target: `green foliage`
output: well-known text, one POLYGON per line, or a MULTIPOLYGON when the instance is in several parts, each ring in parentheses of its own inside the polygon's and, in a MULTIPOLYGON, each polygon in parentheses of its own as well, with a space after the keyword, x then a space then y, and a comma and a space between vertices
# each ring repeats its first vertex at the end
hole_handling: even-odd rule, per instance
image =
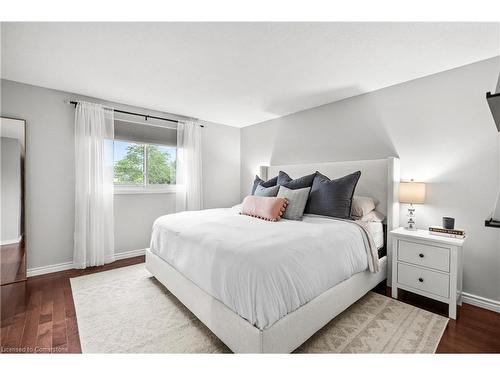
MULTIPOLYGON (((144 182, 144 175, 143 171, 144 165, 144 149, 143 145, 136 145, 132 144, 127 147, 127 153, 125 157, 114 164, 114 180, 115 184, 128 185, 142 185, 144 182)), ((169 154, 160 150, 158 146, 154 145, 147 145, 148 158, 147 163, 149 184, 175 184, 175 160, 172 160, 169 154)))
POLYGON ((148 179, 150 184, 175 184, 175 161, 170 159, 170 155, 159 150, 158 146, 154 145, 148 145, 148 179))
POLYGON ((115 184, 138 185, 144 184, 143 183, 144 149, 142 145, 137 145, 131 144, 127 149, 127 153, 125 157, 115 163, 114 170, 114 178, 115 184))

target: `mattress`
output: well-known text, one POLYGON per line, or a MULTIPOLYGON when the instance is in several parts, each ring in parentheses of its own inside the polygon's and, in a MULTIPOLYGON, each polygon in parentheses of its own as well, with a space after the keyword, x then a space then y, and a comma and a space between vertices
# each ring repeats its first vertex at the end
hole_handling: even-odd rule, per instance
POLYGON ((281 220, 277 222, 270 222, 239 214, 236 208, 181 212, 160 217, 154 222, 150 250, 172 266, 206 292, 223 303, 233 311, 260 329, 266 329, 283 317, 332 287, 358 273, 367 270, 372 256, 367 232, 354 222, 306 215, 302 221, 281 220))
POLYGON ((383 224, 380 222, 367 222, 367 228, 369 231, 373 239, 377 249, 381 249, 384 245, 384 233, 383 224))

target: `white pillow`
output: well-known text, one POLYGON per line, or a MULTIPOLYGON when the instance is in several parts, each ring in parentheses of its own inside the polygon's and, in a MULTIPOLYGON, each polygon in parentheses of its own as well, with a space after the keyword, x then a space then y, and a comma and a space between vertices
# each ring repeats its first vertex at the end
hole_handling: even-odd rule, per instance
POLYGON ((385 219, 385 215, 378 211, 374 210, 372 210, 372 211, 360 218, 359 220, 366 222, 381 222, 385 219))
POLYGON ((377 200, 371 197, 361 196, 354 195, 353 198, 351 208, 351 216, 356 218, 360 218, 366 215, 375 209, 376 205, 378 202, 377 200))

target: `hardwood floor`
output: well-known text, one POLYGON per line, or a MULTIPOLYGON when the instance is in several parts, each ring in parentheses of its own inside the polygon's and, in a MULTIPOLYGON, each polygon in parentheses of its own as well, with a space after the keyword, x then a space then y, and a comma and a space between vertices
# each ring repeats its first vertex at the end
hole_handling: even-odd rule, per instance
MULTIPOLYGON (((31 278, 25 283, 17 283, 26 286, 26 298, 19 298, 22 291, 14 290, 21 287, 13 284, 2 287, 2 318, 0 340, 0 351, 4 353, 80 353, 81 349, 74 305, 69 278, 144 262, 144 256, 117 261, 102 267, 95 267, 82 270, 70 270, 31 278), (14 310, 14 314, 4 319, 4 306, 14 310), (4 292, 9 295, 8 301, 4 301, 4 292)), ((500 353, 500 314, 465 304, 458 309, 458 317, 456 321, 450 320, 438 347, 437 353, 500 353)), ((407 292, 400 292, 400 300, 443 315, 447 315, 447 305, 407 292)), ((381 284, 373 291, 390 296, 390 289, 381 284)))
POLYGON ((70 283, 70 278, 144 262, 144 256, 121 260, 101 267, 93 267, 82 270, 69 270, 30 278, 24 283, 9 284, 1 287, 2 300, 1 313, 0 352, 5 353, 81 353, 81 349, 75 310, 70 283), (15 289, 26 284, 25 299, 21 295, 21 291, 15 289), (10 313, 14 309, 14 314, 10 313))
MULTIPOLYGON (((457 307, 457 320, 450 319, 447 327, 438 346, 436 353, 500 353, 500 313, 498 313, 467 304, 457 307)), ((448 317, 448 305, 404 290, 399 290, 397 298, 401 301, 444 316, 448 317)), ((391 297, 391 288, 386 287, 385 282, 374 288, 375 292, 391 297)))
POLYGON ((26 269, 25 265, 26 259, 24 240, 17 243, 0 246, 0 265, 1 269, 0 276, 0 285, 3 285, 26 280, 26 269))

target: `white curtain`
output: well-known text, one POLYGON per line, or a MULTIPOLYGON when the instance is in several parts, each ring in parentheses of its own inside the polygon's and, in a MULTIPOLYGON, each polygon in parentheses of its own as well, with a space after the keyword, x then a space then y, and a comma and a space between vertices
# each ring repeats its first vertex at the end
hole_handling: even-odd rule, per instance
POLYGON ((177 132, 177 153, 176 176, 176 211, 194 210, 198 210, 202 209, 202 140, 201 127, 196 123, 192 121, 183 121, 178 123, 177 132))
POLYGON ((97 266, 114 261, 114 229, 113 206, 113 149, 114 127, 113 111, 97 104, 81 102, 76 105, 75 116, 75 223, 73 264, 74 268, 84 268, 88 266, 97 266))

